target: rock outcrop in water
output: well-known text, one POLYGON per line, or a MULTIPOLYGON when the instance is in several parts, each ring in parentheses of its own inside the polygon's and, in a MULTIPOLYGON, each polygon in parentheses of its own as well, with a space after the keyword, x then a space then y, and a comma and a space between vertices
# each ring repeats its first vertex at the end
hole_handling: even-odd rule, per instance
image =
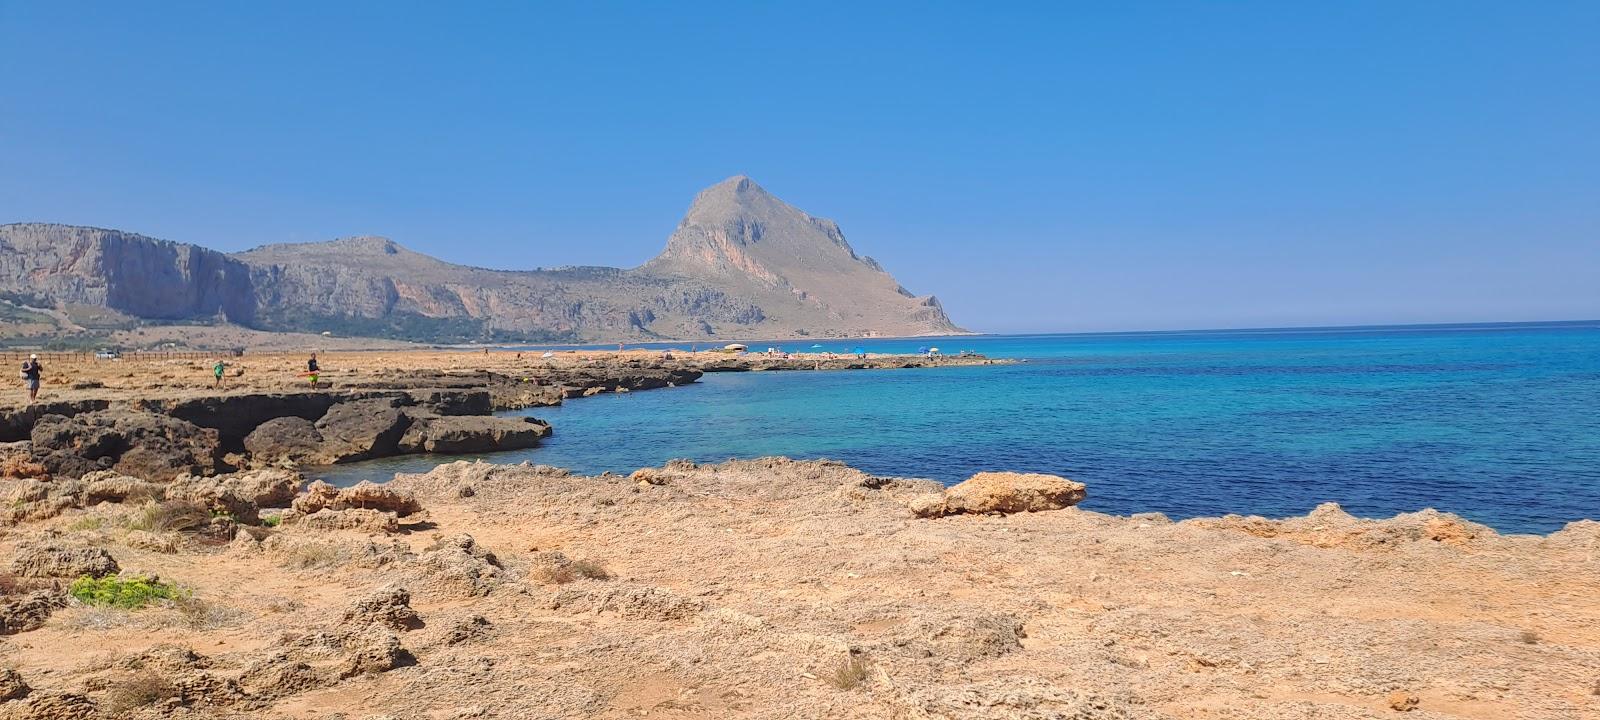
POLYGON ((810 216, 778 200, 746 177, 734 177, 700 193, 660 256, 637 269, 578 267, 524 271, 493 270, 455 265, 409 250, 384 237, 358 237, 319 243, 265 246, 233 255, 114 230, 47 224, 0 225, 0 298, 32 306, 88 305, 152 320, 225 320, 256 329, 309 331, 439 341, 587 341, 629 339, 889 335, 910 335, 958 332, 933 296, 913 297, 871 259, 856 255, 834 222, 810 216))

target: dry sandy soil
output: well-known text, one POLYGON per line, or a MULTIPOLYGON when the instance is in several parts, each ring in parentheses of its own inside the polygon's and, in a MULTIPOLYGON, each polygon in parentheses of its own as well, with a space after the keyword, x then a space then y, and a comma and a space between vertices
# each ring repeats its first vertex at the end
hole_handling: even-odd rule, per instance
POLYGON ((0 557, 15 563, 41 546, 107 548, 124 573, 154 573, 192 591, 194 600, 125 611, 70 604, 35 629, 0 638, 0 662, 33 692, 0 705, 0 717, 470 718, 1285 718, 1515 718, 1533 720, 1600 717, 1600 523, 1585 521, 1548 536, 1503 536, 1451 516, 1424 512, 1382 521, 1357 520, 1328 505, 1294 520, 1228 517, 1171 523, 1159 516, 1115 517, 1076 509, 918 519, 906 507, 937 486, 925 481, 877 479, 836 463, 769 459, 697 467, 685 461, 630 476, 577 477, 548 468, 458 462, 390 483, 422 504, 394 533, 315 528, 304 520, 238 531, 234 540, 126 529, 139 505, 107 503, 5 528, 0 557))

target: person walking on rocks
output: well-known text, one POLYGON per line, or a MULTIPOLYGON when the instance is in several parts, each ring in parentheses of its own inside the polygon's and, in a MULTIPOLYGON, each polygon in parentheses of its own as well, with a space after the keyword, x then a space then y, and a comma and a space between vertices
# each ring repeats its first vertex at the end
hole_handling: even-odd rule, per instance
POLYGON ((225 361, 219 358, 215 363, 213 369, 215 380, 215 387, 220 388, 223 382, 224 373, 226 365, 225 361))
POLYGON ((29 359, 22 364, 20 374, 26 385, 29 397, 28 404, 33 404, 36 400, 41 383, 42 373, 42 364, 38 361, 38 354, 30 354, 29 359))
POLYGON ((320 370, 316 354, 312 353, 308 361, 306 374, 309 379, 310 386, 314 388, 318 385, 320 370))

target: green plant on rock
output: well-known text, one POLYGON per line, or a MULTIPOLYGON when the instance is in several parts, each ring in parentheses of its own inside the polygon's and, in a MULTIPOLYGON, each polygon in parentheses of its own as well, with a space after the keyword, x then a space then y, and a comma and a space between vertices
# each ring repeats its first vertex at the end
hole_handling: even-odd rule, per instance
POLYGON ((73 582, 68 591, 72 597, 87 605, 104 606, 130 610, 140 608, 154 601, 180 599, 188 596, 173 583, 161 581, 155 578, 137 577, 126 578, 110 576, 96 579, 85 575, 73 582))

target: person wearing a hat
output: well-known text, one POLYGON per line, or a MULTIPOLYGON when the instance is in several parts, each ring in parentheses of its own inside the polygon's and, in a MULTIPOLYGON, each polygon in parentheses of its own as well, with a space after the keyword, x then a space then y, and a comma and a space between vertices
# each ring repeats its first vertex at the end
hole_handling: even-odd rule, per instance
POLYGON ((30 354, 30 358, 21 365, 21 376, 25 381, 29 395, 29 404, 34 403, 41 383, 42 367, 36 354, 30 354))

